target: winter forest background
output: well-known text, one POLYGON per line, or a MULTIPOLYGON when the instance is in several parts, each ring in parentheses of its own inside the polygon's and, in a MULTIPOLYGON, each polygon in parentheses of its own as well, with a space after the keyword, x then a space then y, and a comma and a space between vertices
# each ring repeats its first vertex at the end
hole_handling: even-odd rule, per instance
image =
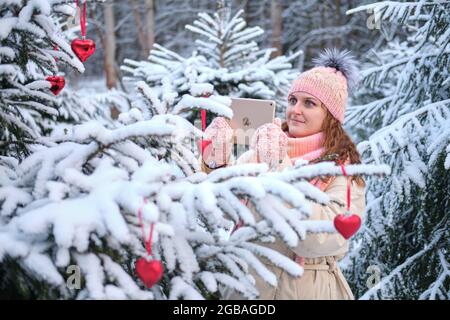
POLYGON ((298 0, 248 1, 161 1, 157 0, 87 1, 87 37, 96 42, 96 53, 82 63, 71 49, 70 42, 80 36, 79 14, 72 0, 0 0, 0 298, 66 299, 221 299, 222 288, 229 285, 252 299, 258 296, 249 272, 250 267, 271 284, 277 283, 272 273, 259 261, 263 257, 274 261, 292 275, 301 275, 301 267, 280 254, 255 244, 254 240, 269 241, 278 236, 291 247, 311 232, 336 232, 327 220, 310 223, 305 199, 320 203, 328 202, 326 195, 305 182, 315 176, 341 173, 332 163, 315 164, 299 163, 289 172, 274 173, 263 164, 235 166, 218 170, 208 175, 201 172, 194 140, 201 136, 200 109, 208 110, 208 122, 216 115, 230 117, 229 96, 277 100, 277 114, 283 117, 289 83, 303 70, 312 67, 311 59, 323 48, 337 47, 351 50, 360 62, 361 83, 349 102, 346 117, 346 129, 357 144, 365 164, 348 167, 348 174, 365 174, 367 183, 367 206, 363 226, 352 239, 350 252, 340 264, 357 299, 450 299, 450 71, 450 1, 384 2, 339 0, 319 1, 298 0), (148 290, 134 272, 134 262, 146 253, 140 226, 146 234, 154 226, 152 253, 164 266, 163 278, 148 290), (66 85, 58 95, 52 93, 47 76, 64 76, 66 85), (241 201, 245 196, 260 210, 263 219, 256 222, 241 201), (245 225, 230 236, 228 232, 240 218, 245 225))

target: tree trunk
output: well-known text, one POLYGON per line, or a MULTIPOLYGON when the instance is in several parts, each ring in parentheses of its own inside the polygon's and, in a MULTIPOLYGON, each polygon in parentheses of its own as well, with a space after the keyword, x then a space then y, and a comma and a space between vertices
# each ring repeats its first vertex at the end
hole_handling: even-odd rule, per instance
MULTIPOLYGON (((335 12, 336 24, 335 22, 336 27, 343 25, 344 25, 344 22, 342 21, 341 6, 341 1, 339 0, 335 0, 335 12)), ((341 46, 341 41, 340 37, 336 37, 334 43, 335 47, 340 48, 341 46)))
POLYGON ((155 20, 154 22, 155 12, 154 1, 152 0, 147 0, 145 1, 146 7, 146 21, 145 19, 146 25, 146 54, 148 55, 153 46, 153 45, 155 41, 155 20))
POLYGON ((116 52, 115 22, 114 13, 114 6, 113 2, 109 3, 105 3, 104 6, 105 32, 104 55, 104 67, 106 78, 106 84, 109 89, 116 87, 118 78, 115 66, 116 52))
POLYGON ((280 0, 273 0, 271 3, 271 13, 272 35, 272 47, 276 49, 276 51, 272 53, 272 57, 274 57, 282 55, 282 45, 281 41, 282 29, 282 6, 280 0))

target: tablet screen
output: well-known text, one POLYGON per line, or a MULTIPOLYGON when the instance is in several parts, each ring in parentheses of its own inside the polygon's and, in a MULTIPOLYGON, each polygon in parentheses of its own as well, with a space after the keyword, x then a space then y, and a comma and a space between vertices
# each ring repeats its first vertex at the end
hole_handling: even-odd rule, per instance
POLYGON ((234 143, 240 145, 249 145, 251 138, 258 127, 266 123, 272 123, 274 119, 275 113, 276 102, 272 100, 253 99, 245 98, 231 98, 232 102, 231 107, 233 111, 233 117, 230 122, 230 126, 234 129, 234 143))

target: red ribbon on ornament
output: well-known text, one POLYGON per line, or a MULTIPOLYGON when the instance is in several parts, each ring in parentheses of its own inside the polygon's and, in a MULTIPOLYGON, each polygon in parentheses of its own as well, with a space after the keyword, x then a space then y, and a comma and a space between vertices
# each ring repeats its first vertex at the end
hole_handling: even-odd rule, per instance
MULTIPOLYGON (((205 131, 206 127, 206 110, 202 109, 201 112, 202 131, 205 131)), ((199 97, 209 98, 211 94, 209 93, 207 93, 202 95, 199 97)))
POLYGON ((344 177, 346 177, 347 179, 347 212, 351 211, 350 210, 351 195, 350 186, 350 181, 347 176, 347 175, 344 164, 342 163, 340 164, 344 177))
POLYGON ((202 131, 205 131, 206 127, 206 110, 202 109, 201 112, 202 129, 202 131))
MULTIPOLYGON (((206 110, 202 109, 201 112, 201 121, 202 131, 204 132, 206 128, 206 117, 207 115, 206 110)), ((201 147, 202 161, 203 159, 203 155, 204 149, 213 141, 209 140, 204 140, 202 135, 201 140, 201 147)), ((207 98, 211 95, 208 93, 202 95, 199 97, 203 97, 207 98)))
MULTIPOLYGON (((55 51, 59 51, 59 49, 58 45, 55 44, 53 47, 54 52, 55 51)), ((58 58, 56 57, 54 57, 54 61, 57 62, 58 62, 58 58)))
MULTIPOLYGON (((86 1, 84 1, 82 11, 80 15, 80 22, 81 32, 83 39, 85 38, 86 34, 86 1)), ((76 0, 76 5, 78 9, 79 6, 79 0, 76 0)))
MULTIPOLYGON (((145 230, 143 222, 142 213, 142 208, 141 206, 138 210, 138 213, 139 223, 141 227, 142 233, 143 238, 146 249, 149 256, 152 254, 151 243, 153 234, 154 224, 155 223, 151 223, 149 237, 148 242, 146 239, 145 230)), ((147 203, 147 199, 145 198, 144 197, 144 201, 145 205, 147 203)))

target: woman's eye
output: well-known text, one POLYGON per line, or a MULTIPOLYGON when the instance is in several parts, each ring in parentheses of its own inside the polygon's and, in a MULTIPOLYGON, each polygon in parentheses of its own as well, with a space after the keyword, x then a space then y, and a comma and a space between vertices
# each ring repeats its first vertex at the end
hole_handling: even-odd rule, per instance
POLYGON ((289 99, 289 102, 291 105, 295 105, 297 103, 297 99, 294 98, 290 98, 292 99, 289 99))
POLYGON ((307 100, 306 103, 306 105, 312 107, 317 105, 311 100, 307 100))

